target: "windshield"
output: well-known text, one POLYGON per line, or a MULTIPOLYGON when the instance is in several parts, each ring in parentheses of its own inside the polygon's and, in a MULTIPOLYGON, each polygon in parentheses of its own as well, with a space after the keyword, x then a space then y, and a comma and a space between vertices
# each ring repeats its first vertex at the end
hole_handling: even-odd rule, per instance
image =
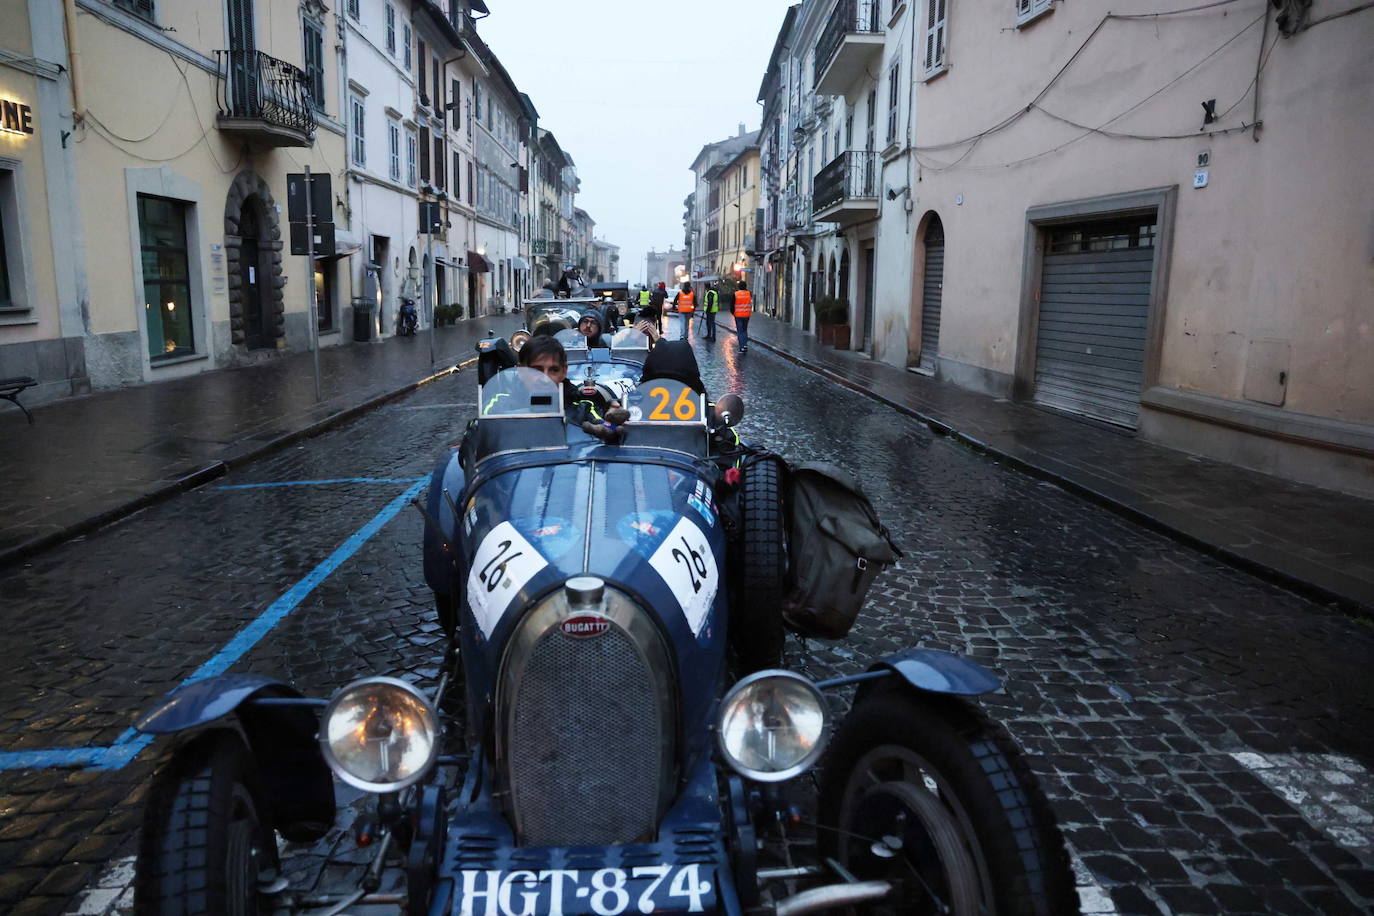
POLYGON ((508 416, 563 416, 562 388, 539 370, 526 367, 516 367, 500 371, 480 388, 481 417, 508 416))
POLYGON ((612 338, 611 345, 613 350, 642 350, 647 351, 649 347, 649 337, 641 331, 628 327, 617 330, 612 338))

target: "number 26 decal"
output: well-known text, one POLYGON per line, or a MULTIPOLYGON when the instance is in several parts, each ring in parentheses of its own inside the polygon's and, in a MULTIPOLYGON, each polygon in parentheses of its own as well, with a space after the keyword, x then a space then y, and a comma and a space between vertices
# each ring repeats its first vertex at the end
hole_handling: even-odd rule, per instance
POLYGON ((670 391, 664 387, 653 387, 648 393, 650 398, 657 399, 657 403, 648 415, 649 420, 664 421, 676 420, 689 421, 697 417, 697 402, 695 393, 689 388, 685 387, 681 390, 676 400, 672 402, 670 415, 668 406, 672 400, 670 391))

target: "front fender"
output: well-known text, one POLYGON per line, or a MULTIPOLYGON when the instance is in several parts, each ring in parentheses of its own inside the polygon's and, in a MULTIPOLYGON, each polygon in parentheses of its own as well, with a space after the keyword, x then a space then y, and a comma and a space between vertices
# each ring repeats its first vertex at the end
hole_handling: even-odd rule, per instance
POLYGON ((874 663, 869 670, 874 672, 886 669, 899 676, 910 686, 926 692, 967 696, 974 696, 993 692, 1001 687, 1001 681, 997 676, 972 660, 956 654, 927 648, 912 648, 888 656, 874 663))
POLYGON ((426 502, 426 514, 423 537, 423 575, 431 590, 439 594, 455 595, 459 584, 455 579, 456 566, 454 559, 457 550, 459 523, 452 510, 467 484, 462 465, 461 456, 457 450, 449 450, 437 463, 431 475, 426 502), (447 491, 449 498, 443 497, 447 491))
POLYGON ((246 740, 256 764, 258 781, 269 804, 273 826, 291 841, 308 842, 323 836, 333 823, 335 813, 334 780, 317 742, 318 712, 308 706, 255 706, 247 701, 257 698, 302 698, 300 692, 271 678, 248 674, 228 674, 190 683, 169 692, 135 721, 135 729, 145 734, 160 735, 189 732, 198 735, 217 728, 234 730, 246 740))
POLYGON ((135 721, 134 729, 145 734, 166 735, 199 727, 233 713, 241 704, 259 692, 268 691, 277 696, 300 697, 300 693, 286 685, 267 677, 248 674, 230 674, 205 679, 180 686, 166 694, 135 721))

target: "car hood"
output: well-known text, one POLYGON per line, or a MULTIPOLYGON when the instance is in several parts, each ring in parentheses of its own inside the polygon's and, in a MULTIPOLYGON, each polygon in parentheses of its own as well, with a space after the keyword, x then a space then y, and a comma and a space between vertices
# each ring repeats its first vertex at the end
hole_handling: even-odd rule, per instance
POLYGON ((462 653, 472 695, 486 694, 496 681, 506 648, 525 613, 572 576, 593 575, 625 593, 656 622, 669 646, 680 686, 682 719, 690 747, 699 750, 724 661, 727 596, 725 537, 709 479, 688 460, 632 460, 622 448, 613 457, 594 457, 495 471, 476 484, 461 507, 460 542, 466 573, 462 614, 462 653))

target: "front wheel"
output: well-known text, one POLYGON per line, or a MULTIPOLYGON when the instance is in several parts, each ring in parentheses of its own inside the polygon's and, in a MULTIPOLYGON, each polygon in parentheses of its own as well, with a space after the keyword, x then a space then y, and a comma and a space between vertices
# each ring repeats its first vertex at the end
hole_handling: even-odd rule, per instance
POLYGON ((1043 792, 1006 732, 970 703, 954 698, 881 688, 861 697, 834 737, 825 765, 820 796, 821 839, 829 853, 863 880, 889 880, 896 888, 889 898, 860 911, 867 914, 954 913, 958 916, 993 913, 1003 916, 1056 916, 1079 911, 1066 850, 1043 792))
POLYGON ((150 792, 137 859, 135 882, 135 910, 140 913, 189 916, 250 915, 272 910, 259 892, 260 880, 274 875, 278 865, 273 832, 264 823, 252 760, 242 741, 232 732, 223 732, 205 736, 179 753, 156 778, 150 792))

